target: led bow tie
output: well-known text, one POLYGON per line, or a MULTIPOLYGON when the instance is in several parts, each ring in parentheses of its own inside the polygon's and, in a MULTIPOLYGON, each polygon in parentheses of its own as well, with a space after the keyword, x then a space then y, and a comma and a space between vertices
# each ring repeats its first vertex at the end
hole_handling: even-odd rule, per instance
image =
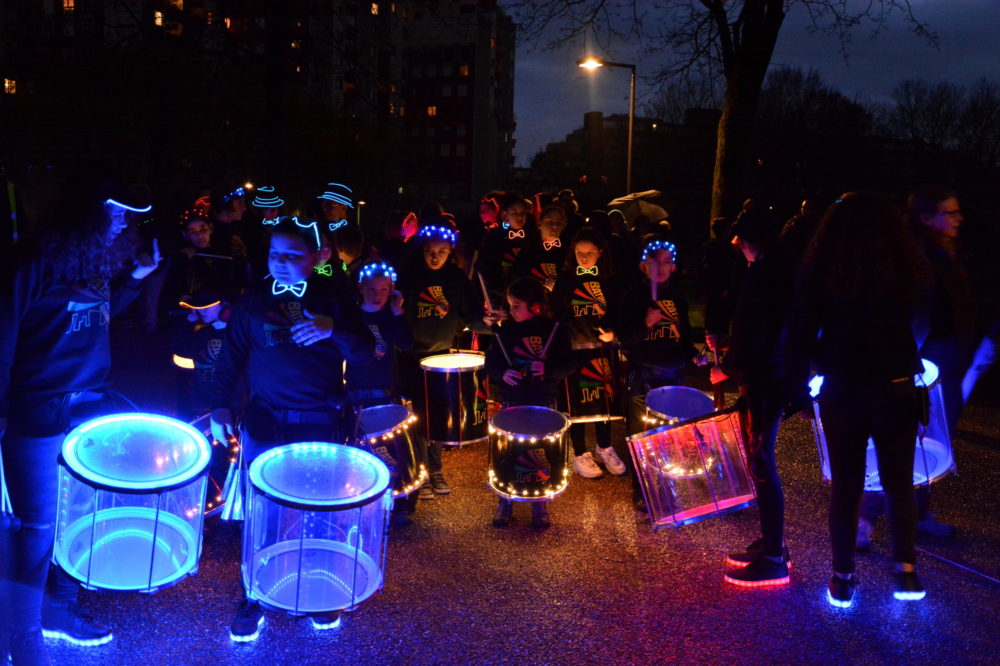
POLYGON ((523 228, 519 230, 508 230, 508 239, 525 238, 525 232, 523 228))
POLYGON ((577 276, 591 274, 589 275, 598 276, 598 267, 596 265, 590 268, 585 268, 581 266, 577 266, 576 272, 577 276))
POLYGON ((338 221, 329 223, 328 227, 331 232, 338 230, 338 229, 346 226, 349 224, 347 220, 343 219, 338 221))
POLYGON ((272 284, 272 294, 276 296, 288 291, 292 292, 293 296, 300 298, 305 294, 307 286, 307 282, 304 280, 292 285, 285 285, 275 281, 272 284))
POLYGON ((550 250, 554 247, 561 247, 561 243, 559 237, 551 241, 543 241, 543 247, 546 251, 550 250))
POLYGON ((329 277, 333 276, 333 268, 331 264, 325 264, 322 266, 318 266, 314 269, 317 274, 329 277))

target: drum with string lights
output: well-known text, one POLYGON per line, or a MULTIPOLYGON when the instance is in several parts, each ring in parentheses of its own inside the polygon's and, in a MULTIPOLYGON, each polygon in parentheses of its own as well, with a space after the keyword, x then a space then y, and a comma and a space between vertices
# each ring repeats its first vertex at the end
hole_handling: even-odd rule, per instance
POLYGON ((570 476, 571 447, 566 435, 570 422, 562 412, 539 406, 513 406, 501 410, 490 419, 490 443, 488 481, 490 488, 501 497, 512 501, 531 502, 552 500, 566 489, 570 476))
POLYGON ((417 419, 408 406, 400 404, 388 404, 368 407, 359 412, 355 437, 355 442, 357 446, 375 455, 387 465, 392 476, 393 497, 409 496, 429 478, 426 466, 422 461, 415 443, 414 429, 417 419))
POLYGON ((487 400, 483 378, 485 356, 482 352, 464 351, 430 356, 419 361, 424 375, 425 404, 424 425, 427 442, 455 446, 483 442, 488 439, 487 400))
POLYGON ((67 574, 89 589, 153 593, 196 572, 202 545, 202 532, 206 501, 207 473, 212 450, 205 436, 187 423, 156 414, 124 413, 99 417, 79 425, 65 438, 59 460, 59 488, 54 559, 67 574))

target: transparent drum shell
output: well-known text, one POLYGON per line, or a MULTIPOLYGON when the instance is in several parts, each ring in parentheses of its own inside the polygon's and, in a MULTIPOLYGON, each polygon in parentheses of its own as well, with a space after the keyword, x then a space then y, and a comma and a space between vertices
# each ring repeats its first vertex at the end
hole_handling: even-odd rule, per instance
POLYGON ((89 589, 152 593, 196 573, 201 546, 210 445, 202 434, 184 423, 163 416, 146 414, 117 414, 90 420, 72 431, 65 440, 59 462, 59 491, 53 560, 71 577, 89 589))
POLYGON ((250 495, 243 541, 242 576, 249 597, 271 609, 294 615, 322 614, 353 608, 383 586, 389 511, 392 504, 389 469, 369 452, 344 445, 312 442, 282 446, 260 455, 250 466, 250 495))
POLYGON ((730 409, 713 413, 705 417, 660 427, 629 437, 628 443, 654 531, 666 526, 677 527, 748 507, 755 503, 755 490, 748 470, 737 410, 730 409))

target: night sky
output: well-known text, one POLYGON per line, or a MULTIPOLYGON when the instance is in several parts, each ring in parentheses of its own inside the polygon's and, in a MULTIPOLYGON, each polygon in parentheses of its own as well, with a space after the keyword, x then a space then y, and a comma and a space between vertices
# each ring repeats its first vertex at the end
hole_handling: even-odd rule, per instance
MULTIPOLYGON (((807 31, 808 18, 802 7, 793 7, 785 18, 771 67, 783 65, 817 70, 826 83, 847 96, 873 100, 886 99, 898 82, 907 79, 922 79, 932 82, 947 80, 959 85, 968 85, 985 76, 1000 84, 1000 0, 912 0, 916 13, 939 36, 938 50, 908 30, 900 15, 895 14, 877 38, 871 39, 871 25, 854 32, 846 63, 835 37, 807 31)), ((515 157, 517 166, 527 166, 534 154, 549 142, 562 140, 566 134, 582 126, 584 112, 628 113, 628 71, 620 68, 600 70, 592 74, 574 65, 588 51, 583 43, 557 52, 545 52, 522 44, 517 52, 515 94, 517 122, 515 157)), ((652 99, 649 88, 643 84, 642 74, 654 72, 656 64, 624 48, 603 54, 606 59, 637 64, 639 80, 637 86, 637 114, 642 114, 644 103, 652 99)))

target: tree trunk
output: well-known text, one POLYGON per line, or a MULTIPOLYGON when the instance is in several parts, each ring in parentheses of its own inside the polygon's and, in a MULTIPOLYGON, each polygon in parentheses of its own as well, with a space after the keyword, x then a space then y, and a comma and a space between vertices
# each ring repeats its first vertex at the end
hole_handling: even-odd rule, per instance
POLYGON ((746 170, 750 162, 749 149, 762 86, 784 16, 782 0, 745 0, 739 20, 730 26, 732 33, 731 50, 725 57, 726 91, 717 132, 717 145, 712 194, 711 217, 733 216, 738 213, 744 193, 743 185, 746 170))

